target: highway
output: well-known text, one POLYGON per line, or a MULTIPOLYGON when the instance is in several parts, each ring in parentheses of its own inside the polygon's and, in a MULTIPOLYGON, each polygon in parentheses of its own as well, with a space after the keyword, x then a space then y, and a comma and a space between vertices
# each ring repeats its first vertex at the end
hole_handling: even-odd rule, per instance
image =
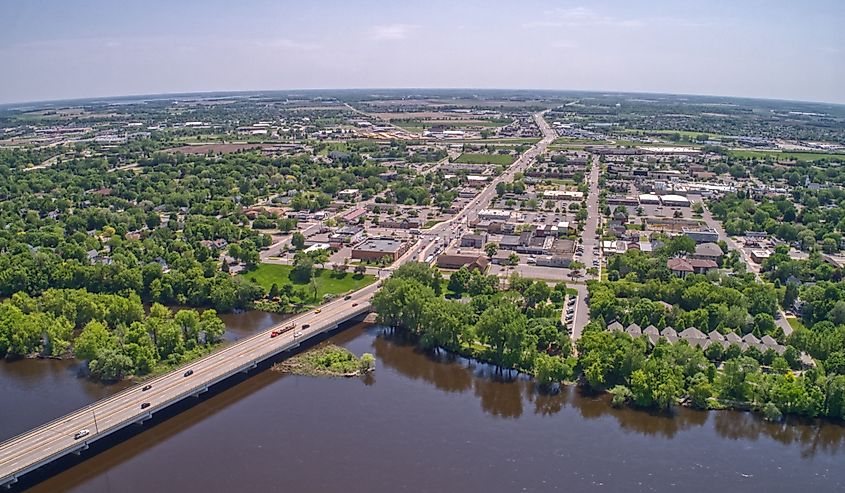
POLYGON ((296 347, 303 341, 334 328, 339 324, 369 311, 371 297, 377 291, 379 283, 374 283, 350 295, 351 299, 337 299, 317 309, 294 317, 261 333, 220 349, 212 354, 176 370, 133 387, 6 441, 0 444, 0 485, 13 483, 17 477, 66 454, 86 449, 88 444, 134 423, 139 423, 150 418, 153 413, 181 400, 207 391, 209 386, 219 382, 239 372, 246 372, 258 363, 283 351, 296 347), (297 327, 272 339, 271 333, 293 323, 297 327), (86 436, 76 439, 74 435, 83 430, 89 430, 86 436), (194 372, 189 376, 183 376, 188 369, 194 372), (141 408, 143 403, 149 403, 149 407, 141 408))

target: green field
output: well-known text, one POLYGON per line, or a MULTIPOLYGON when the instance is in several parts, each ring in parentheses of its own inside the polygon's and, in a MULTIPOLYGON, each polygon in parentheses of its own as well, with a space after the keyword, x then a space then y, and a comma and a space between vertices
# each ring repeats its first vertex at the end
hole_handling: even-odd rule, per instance
POLYGON ((762 158, 771 157, 777 159, 783 159, 801 161, 813 161, 821 159, 828 159, 845 161, 845 154, 841 153, 801 152, 803 151, 765 151, 743 150, 728 150, 729 154, 733 157, 740 158, 762 158))
POLYGON ((510 165, 516 160, 516 156, 508 154, 471 154, 465 153, 460 155, 455 162, 459 163, 476 164, 487 164, 510 165))
MULTIPOLYGON (((375 281, 375 277, 371 275, 357 275, 350 272, 345 274, 341 277, 337 277, 331 269, 315 269, 316 275, 315 279, 317 286, 317 300, 321 299, 326 294, 338 295, 363 288, 375 281)), ((308 292, 309 288, 308 283, 296 283, 291 280, 290 275, 293 266, 277 264, 260 264, 257 268, 240 275, 261 285, 268 292, 274 282, 280 287, 287 284, 293 285, 295 289, 304 289, 308 292)))

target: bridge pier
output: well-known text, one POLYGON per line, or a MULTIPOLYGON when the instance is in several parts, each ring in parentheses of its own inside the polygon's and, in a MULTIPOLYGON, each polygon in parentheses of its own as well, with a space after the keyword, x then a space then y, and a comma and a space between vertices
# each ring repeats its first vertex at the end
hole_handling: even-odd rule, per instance
POLYGON ((150 419, 151 419, 152 415, 151 413, 144 414, 139 420, 135 421, 135 425, 139 426, 143 425, 144 422, 150 419))
POLYGON ((240 371, 245 374, 247 373, 251 370, 257 368, 257 362, 255 361, 253 361, 250 366, 247 367, 240 371))
POLYGON ((191 395, 194 397, 199 397, 199 395, 208 391, 208 386, 204 386, 196 391, 196 392, 191 395))
POLYGON ((88 443, 84 443, 82 447, 78 448, 77 449, 73 451, 73 454, 80 456, 82 452, 88 449, 89 447, 88 443))
POLYGON ((9 480, 2 484, 3 488, 7 489, 7 490, 11 488, 14 484, 18 482, 18 480, 17 476, 12 476, 9 480))

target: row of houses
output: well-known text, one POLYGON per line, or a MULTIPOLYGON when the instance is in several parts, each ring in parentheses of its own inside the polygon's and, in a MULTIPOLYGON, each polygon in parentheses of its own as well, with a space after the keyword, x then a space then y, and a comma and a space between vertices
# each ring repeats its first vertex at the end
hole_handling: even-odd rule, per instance
POLYGON ((732 332, 724 335, 714 329, 706 334, 694 327, 689 327, 678 333, 673 327, 665 327, 662 331, 651 325, 643 329, 635 323, 625 327, 617 320, 607 326, 607 330, 614 332, 624 332, 634 338, 644 336, 648 339, 650 344, 655 345, 662 338, 673 344, 681 339, 693 346, 704 349, 713 344, 720 344, 724 350, 733 345, 737 345, 743 352, 752 347, 762 352, 772 350, 780 355, 784 354, 786 347, 778 343, 775 339, 768 335, 758 338, 752 332, 742 337, 732 332))

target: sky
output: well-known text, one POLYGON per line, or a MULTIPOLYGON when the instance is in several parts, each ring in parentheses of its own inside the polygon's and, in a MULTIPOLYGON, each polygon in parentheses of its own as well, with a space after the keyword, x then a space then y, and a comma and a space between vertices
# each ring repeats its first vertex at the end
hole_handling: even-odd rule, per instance
POLYGON ((569 1, 533 0, 320 1, 218 0, 1 0, 0 11, 0 103, 179 92, 351 88, 486 88, 588 90, 736 96, 845 103, 845 1, 837 0, 592 0, 569 1))

